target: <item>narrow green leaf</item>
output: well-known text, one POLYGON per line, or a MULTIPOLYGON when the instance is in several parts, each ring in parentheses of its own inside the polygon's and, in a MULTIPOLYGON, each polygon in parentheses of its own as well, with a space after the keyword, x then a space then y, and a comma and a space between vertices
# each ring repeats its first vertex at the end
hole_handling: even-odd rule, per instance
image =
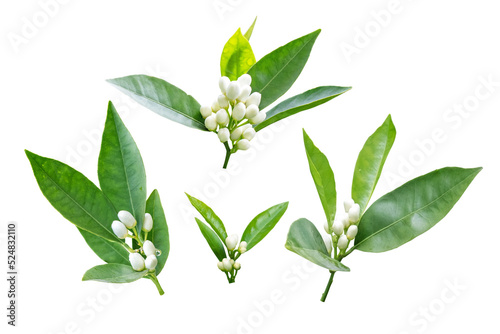
POLYGON ((146 175, 143 161, 138 148, 130 133, 122 121, 112 103, 109 102, 107 114, 98 163, 98 176, 101 188, 103 192, 111 201, 117 211, 125 210, 130 212, 137 220, 137 230, 140 231, 144 217, 147 193, 146 190, 146 175))
POLYGON ((74 224, 79 228, 111 241, 121 243, 122 241, 116 237, 111 228, 111 223, 116 217, 116 211, 104 194, 89 180, 84 175, 65 164, 58 161, 40 156, 26 150, 26 154, 31 164, 35 177, 42 192, 55 209, 61 213, 65 218, 74 224))
POLYGON ((307 91, 301 94, 292 97, 280 103, 266 113, 266 119, 261 123, 254 127, 257 132, 258 131, 276 122, 305 110, 311 109, 322 104, 327 102, 351 89, 351 87, 322 86, 307 91))
POLYGON ((389 115, 381 126, 369 137, 359 154, 355 167, 352 186, 352 199, 359 205, 362 213, 366 209, 380 176, 385 162, 395 140, 396 134, 396 130, 390 115, 389 115))
POLYGON ((320 29, 309 34, 292 41, 268 54, 258 61, 248 72, 252 79, 251 87, 253 92, 260 92, 262 96, 259 108, 263 109, 275 101, 281 96, 288 91, 300 74, 306 63, 315 41, 321 31, 320 29))
POLYGON ((334 259, 329 255, 322 237, 314 225, 309 220, 302 218, 294 222, 291 226, 289 230, 285 247, 289 250, 320 266, 333 271, 351 271, 348 267, 344 265, 340 262, 334 259))
POLYGON ((226 257, 226 253, 225 248, 220 239, 214 231, 209 227, 197 218, 195 216, 195 219, 202 234, 206 240, 216 257, 221 261, 226 257))
POLYGON ((257 19, 257 17, 256 16, 252 24, 249 28, 244 35, 245 38, 249 41, 252 35, 257 19))
POLYGON ((337 200, 336 187, 334 175, 327 158, 314 144, 305 131, 303 129, 303 138, 310 170, 312 176, 319 196, 322 204, 329 227, 331 228, 336 214, 336 202, 337 200))
POLYGON ((204 124, 204 120, 200 112, 200 105, 194 98, 175 86, 161 79, 145 75, 132 75, 130 76, 106 80, 111 84, 140 104, 158 114, 166 118, 181 124, 204 131, 208 131, 204 124))
POLYGON ((158 262, 156 269, 156 275, 159 275, 164 267, 168 257, 170 248, 169 233, 164 211, 158 191, 155 189, 148 198, 146 206, 146 212, 152 216, 153 220, 153 228, 148 234, 148 240, 150 240, 161 253, 157 258, 158 262))
POLYGON ((241 240, 247 242, 247 250, 249 250, 257 244, 271 231, 281 218, 285 212, 288 206, 288 201, 274 206, 264 211, 259 214, 249 223, 244 232, 242 236, 241 240))
POLYGON ((224 244, 227 237, 227 233, 224 225, 220 218, 217 216, 211 208, 201 201, 193 197, 186 193, 188 198, 191 203, 195 208, 203 217, 206 221, 212 228, 219 237, 224 244))
POLYGON ((256 60, 249 42, 242 34, 240 29, 238 29, 235 34, 231 37, 225 45, 221 57, 220 65, 221 71, 221 76, 227 76, 232 81, 237 80, 240 76, 244 74, 255 64, 256 60))
POLYGON ((482 168, 465 169, 456 167, 446 167, 416 178, 387 194, 374 202, 362 217, 359 226, 359 230, 355 240, 355 249, 367 252, 384 252, 398 247, 413 239, 431 228, 447 215, 482 168))
POLYGON ((78 228, 79 231, 85 240, 87 244, 95 253, 100 258, 104 261, 108 263, 116 263, 129 265, 129 261, 128 257, 129 253, 120 243, 110 241, 102 238, 94 234, 78 228))
POLYGON ((148 270, 140 271, 134 271, 130 265, 118 264, 105 264, 96 266, 88 270, 84 275, 82 279, 84 281, 95 281, 111 283, 128 283, 136 281, 139 279, 144 277, 148 274, 148 270))

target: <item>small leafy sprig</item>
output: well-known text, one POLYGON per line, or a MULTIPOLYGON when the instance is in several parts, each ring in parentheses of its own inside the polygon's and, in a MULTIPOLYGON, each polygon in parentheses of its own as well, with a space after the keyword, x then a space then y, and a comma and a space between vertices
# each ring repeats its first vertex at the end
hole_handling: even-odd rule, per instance
POLYGON ((154 190, 147 199, 145 170, 142 158, 134 140, 120 118, 111 101, 108 108, 98 164, 98 176, 101 189, 82 174, 64 163, 37 155, 26 150, 26 153, 41 191, 54 208, 76 226, 88 245, 106 264, 91 268, 83 276, 84 281, 90 280, 114 283, 128 283, 143 278, 150 279, 156 286, 161 296, 164 292, 157 279, 165 264, 169 253, 169 233, 158 190, 154 190), (133 242, 127 243, 127 238, 133 242))
POLYGON ((311 50, 321 30, 317 30, 294 40, 274 50, 257 61, 249 41, 253 32, 256 20, 243 35, 240 29, 228 40, 223 49, 220 62, 221 78, 218 83, 222 93, 213 104, 202 107, 198 101, 177 87, 161 79, 144 75, 134 75, 108 80, 111 84, 143 106, 168 119, 198 130, 216 132, 226 151, 223 168, 227 167, 231 155, 240 150, 247 150, 250 146, 250 141, 257 132, 272 124, 302 111, 310 109, 327 102, 351 89, 351 87, 327 86, 317 87, 283 101, 267 111, 265 109, 287 92, 299 76, 308 60, 311 50))
POLYGON ((198 199, 186 194, 189 200, 193 206, 201 215, 205 219, 206 223, 195 217, 195 219, 202 234, 208 243, 211 249, 219 261, 216 266, 223 272, 224 272, 229 283, 234 283, 238 272, 241 268, 241 264, 237 261, 241 255, 247 252, 260 242, 274 227, 284 214, 288 206, 288 201, 274 206, 258 214, 246 227, 240 241, 236 234, 228 235, 222 221, 209 206, 198 199))
POLYGON ((325 301, 333 281, 334 275, 337 271, 351 271, 341 261, 355 250, 377 253, 392 250, 410 241, 428 230, 444 218, 453 207, 482 168, 471 168, 445 167, 416 178, 408 182, 378 199, 367 209, 368 205, 396 136, 396 130, 389 114, 385 121, 368 139, 359 154, 355 167, 350 198, 344 201, 345 214, 337 217, 336 212, 337 196, 334 175, 327 158, 314 144, 304 130, 304 144, 311 173, 326 216, 325 230, 329 236, 324 240, 314 224, 305 218, 298 219, 291 225, 285 246, 289 250, 330 271, 330 277, 320 301, 325 301), (350 242, 354 242, 353 246, 349 249, 350 242))

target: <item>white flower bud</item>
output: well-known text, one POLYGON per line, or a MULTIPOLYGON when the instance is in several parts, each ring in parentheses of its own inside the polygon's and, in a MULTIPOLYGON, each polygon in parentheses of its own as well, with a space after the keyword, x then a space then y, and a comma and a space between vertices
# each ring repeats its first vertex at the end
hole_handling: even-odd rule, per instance
POLYGON ((341 220, 342 223, 344 227, 344 229, 346 229, 350 226, 350 222, 348 218, 348 215, 345 215, 341 220))
POLYGON ((240 139, 237 144, 237 148, 240 150, 248 150, 250 147, 250 142, 246 139, 240 139))
POLYGON ((220 109, 216 114, 216 122, 220 125, 225 126, 227 125, 229 121, 229 117, 227 111, 224 109, 220 109))
POLYGON ((212 131, 216 129, 217 127, 216 115, 212 114, 212 115, 206 118, 205 121, 205 126, 208 130, 212 131))
POLYGON ((228 249, 228 250, 233 251, 236 247, 238 243, 238 236, 236 235, 231 235, 226 238, 225 242, 228 249))
POLYGON ((143 245, 142 248, 144 252, 145 256, 154 255, 156 254, 156 249, 154 245, 150 240, 146 240, 143 245))
POLYGON ((253 92, 246 101, 246 106, 254 105, 259 106, 259 105, 261 101, 261 94, 257 92, 253 92))
POLYGON ((243 119, 245 116, 246 111, 246 107, 244 103, 240 102, 236 104, 232 111, 232 117, 235 121, 239 121, 243 119))
POLYGON ((148 255, 145 261, 145 267, 149 270, 154 270, 156 267, 158 263, 157 257, 154 255, 148 255))
POLYGON ((138 253, 132 253, 130 254, 129 255, 129 260, 132 267, 135 271, 140 271, 144 270, 145 266, 145 262, 143 257, 138 253))
POLYGON ((328 222, 327 220, 324 224, 324 229, 327 234, 332 234, 333 232, 330 227, 328 222))
POLYGON ((355 225, 351 225, 348 229, 346 233, 347 238, 350 240, 356 239, 355 238, 358 232, 358 227, 355 225))
POLYGON ((234 132, 231 132, 230 138, 232 141, 236 141, 241 138, 242 134, 242 128, 240 127, 237 128, 232 131, 234 132))
POLYGON ((213 102, 211 106, 211 108, 214 113, 218 111, 218 110, 222 108, 219 105, 217 100, 213 102))
POLYGON ((241 269, 241 264, 239 262, 235 262, 233 265, 234 269, 239 270, 241 269))
POLYGON ((153 221, 152 217, 149 213, 145 213, 144 221, 143 223, 142 230, 146 232, 150 232, 153 227, 153 221))
POLYGON ((128 235, 128 230, 126 227, 122 222, 118 221, 113 221, 111 227, 114 233, 118 238, 123 239, 127 237, 128 235))
POLYGON ((222 93, 225 94, 227 90, 227 88, 230 83, 230 79, 228 77, 224 76, 219 79, 219 87, 222 93))
POLYGON ((217 101, 220 107, 224 109, 227 109, 229 106, 229 102, 225 96, 226 95, 219 95, 217 99, 217 101))
POLYGON ((339 237, 338 243, 338 247, 340 250, 344 250, 347 249, 347 248, 349 241, 346 235, 343 235, 339 237))
POLYGON ((335 221, 332 227, 332 230, 335 235, 340 236, 342 235, 344 231, 344 227, 343 223, 339 221, 335 221))
POLYGON ((240 85, 236 82, 234 81, 230 83, 227 88, 226 95, 229 100, 233 101, 237 99, 241 92, 241 90, 240 85))
POLYGON ((240 94, 237 99, 242 102, 246 102, 251 93, 251 87, 248 85, 244 85, 246 86, 242 86, 240 94))
POLYGON ((232 265, 229 259, 228 258, 224 258, 222 262, 224 270, 227 271, 233 270, 232 269, 232 265))
POLYGON ((203 118, 206 118, 210 116, 213 112, 211 106, 201 106, 200 108, 200 112, 203 118))
POLYGON ((251 105, 246 108, 245 118, 250 119, 251 119, 258 115, 259 111, 259 108, 255 105, 251 105))
POLYGON ((222 143, 223 141, 223 143, 228 141, 230 137, 230 133, 228 128, 221 128, 218 133, 218 138, 219 138, 222 143))
POLYGON ((136 220, 133 215, 129 212, 124 210, 118 212, 118 217, 121 222, 129 229, 132 229, 136 224, 136 220))
POLYGON ((252 128, 254 127, 250 127, 243 132, 242 137, 250 141, 255 137, 256 131, 252 128))
POLYGON ((251 84, 252 80, 251 76, 248 74, 244 74, 238 78, 237 81, 241 86, 245 86, 245 85, 249 86, 251 84))
POLYGON ((230 259, 231 266, 232 265, 234 265, 235 261, 232 259, 230 259))
POLYGON ((217 263, 217 268, 218 266, 219 270, 224 271, 224 266, 222 261, 221 261, 217 263))
POLYGON ((246 252, 247 250, 247 242, 243 241, 242 241, 239 246, 238 251, 238 252, 242 254, 246 252))
POLYGON ((350 209, 355 203, 353 199, 348 199, 344 201, 344 208, 346 213, 348 213, 350 209))
POLYGON ((251 124, 255 124, 256 125, 261 123, 265 120, 266 116, 267 115, 263 112, 259 112, 256 116, 250 119, 249 120, 251 124))
POLYGON ((360 216, 360 207, 358 204, 354 204, 349 210, 348 214, 348 218, 351 223, 355 223, 359 220, 360 216))
POLYGON ((329 237, 324 237, 324 241, 326 248, 328 252, 328 254, 331 254, 332 253, 332 249, 333 247, 331 238, 328 236, 329 237))

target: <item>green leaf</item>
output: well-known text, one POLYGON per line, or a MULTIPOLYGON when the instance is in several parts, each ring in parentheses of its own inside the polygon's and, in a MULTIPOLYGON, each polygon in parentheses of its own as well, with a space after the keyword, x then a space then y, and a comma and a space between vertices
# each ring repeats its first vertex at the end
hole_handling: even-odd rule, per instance
POLYGON ((364 212, 368 204, 376 186, 382 171, 385 162, 394 142, 396 135, 396 130, 390 115, 389 115, 381 126, 369 137, 359 154, 355 167, 352 186, 352 198, 356 203, 360 205, 361 212, 364 212))
POLYGON ((294 222, 291 226, 289 230, 285 247, 289 250, 320 266, 333 271, 350 271, 349 268, 333 258, 329 255, 322 237, 314 225, 309 220, 302 218, 294 222))
POLYGON ((244 35, 245 38, 249 41, 253 32, 257 19, 257 17, 256 16, 252 24, 249 28, 244 35))
POLYGON ((337 202, 336 186, 333 172, 326 156, 317 148, 304 130, 303 131, 304 143, 305 147, 310 170, 312 176, 325 213, 328 225, 331 229, 336 213, 336 200, 337 202))
POLYGON ((258 131, 276 122, 305 110, 311 109, 322 104, 327 102, 351 89, 351 87, 322 86, 307 91, 301 94, 292 97, 278 104, 266 113, 266 119, 261 123, 254 127, 257 132, 258 131))
POLYGON ((108 263, 117 263, 129 265, 130 263, 128 257, 129 253, 120 243, 108 241, 107 239, 104 239, 94 234, 78 228, 79 231, 85 240, 88 245, 95 253, 98 256, 104 261, 108 263))
POLYGON ((225 247, 217 235, 213 230, 197 218, 195 216, 195 219, 202 234, 208 243, 213 252, 220 262, 226 257, 225 247))
POLYGON ((128 283, 136 281, 141 278, 145 277, 148 273, 148 270, 140 271, 135 271, 130 265, 118 264, 105 264, 96 266, 88 270, 84 275, 82 279, 84 281, 95 281, 111 283, 128 283))
POLYGON ((170 248, 169 236, 169 232, 165 215, 158 191, 155 189, 148 198, 146 206, 146 212, 152 216, 153 220, 153 228, 148 234, 148 240, 150 240, 161 253, 157 258, 158 263, 155 269, 158 276, 164 267, 168 257, 170 248))
POLYGON ((287 209, 288 205, 288 202, 285 202, 274 206, 264 211, 259 214, 249 223, 244 232, 242 236, 241 240, 247 242, 247 250, 249 250, 261 241, 274 227, 276 225, 287 209))
POLYGON ((261 110, 275 101, 281 96, 288 91, 300 74, 306 63, 315 41, 321 31, 320 29, 309 34, 292 41, 268 54, 258 61, 248 72, 252 79, 251 87, 253 92, 260 92, 262 96, 261 101, 259 106, 261 110))
POLYGON ((214 212, 211 208, 201 201, 193 197, 186 193, 188 198, 191 203, 195 208, 203 217, 206 221, 212 228, 219 237, 224 244, 227 237, 227 233, 224 226, 223 222, 221 220, 214 212))
POLYGON ((256 60, 249 42, 242 34, 239 28, 236 33, 231 37, 225 45, 221 56, 220 67, 222 76, 227 76, 232 81, 237 80, 240 76, 244 74, 255 64, 256 60))
POLYGON ((112 103, 109 102, 107 114, 98 163, 98 176, 101 188, 103 192, 111 201, 117 211, 125 210, 130 212, 137 220, 137 230, 140 231, 144 217, 147 193, 146 190, 146 175, 143 161, 138 148, 130 133, 123 123, 112 103))
POLYGON ((65 218, 74 224, 79 228, 111 241, 121 243, 122 241, 116 237, 111 228, 111 223, 116 217, 116 212, 114 208, 99 188, 95 185, 82 174, 65 164, 58 161, 40 156, 26 150, 26 154, 31 164, 35 177, 42 192, 55 209, 61 213, 65 218))
POLYGON ((462 195, 472 181, 482 168, 465 169, 456 167, 445 167, 414 179, 375 201, 362 217, 359 226, 359 230, 355 240, 355 249, 367 252, 384 252, 398 247, 427 231, 445 217, 462 195))
POLYGON ((194 98, 175 86, 161 79, 145 75, 132 75, 130 76, 106 80, 111 84, 140 104, 158 114, 166 118, 181 124, 204 131, 208 131, 204 124, 204 120, 200 112, 200 105, 194 98))

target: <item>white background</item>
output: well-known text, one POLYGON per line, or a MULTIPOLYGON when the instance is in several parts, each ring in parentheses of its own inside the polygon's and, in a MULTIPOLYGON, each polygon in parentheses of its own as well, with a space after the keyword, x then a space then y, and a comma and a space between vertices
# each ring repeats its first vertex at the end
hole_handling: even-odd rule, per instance
MULTIPOLYGON (((500 88, 498 7, 491 0, 463 1, 401 0, 395 8, 389 0, 337 1, 266 1, 232 0, 210 1, 62 1, 46 21, 39 1, 2 1, 0 10, 2 57, 1 65, 1 222, 16 221, 19 225, 19 271, 18 328, 6 326, 6 280, 0 284, 2 333, 78 333, 169 331, 176 333, 267 333, 284 332, 389 333, 498 332, 499 288, 497 235, 500 231, 497 216, 500 166, 498 162, 500 88), (305 129, 330 160, 336 176, 339 201, 348 196, 355 159, 366 138, 379 126, 390 112, 399 133, 374 198, 417 176, 444 166, 485 167, 450 214, 431 231, 394 251, 381 254, 353 253, 345 262, 353 272, 337 275, 326 304, 318 301, 329 276, 326 270, 312 267, 283 247, 289 226, 297 218, 306 217, 322 228, 324 216, 309 172, 303 148, 301 129, 305 129), (81 280, 84 271, 102 262, 90 251, 76 229, 54 210, 39 191, 23 149, 67 162, 95 181, 100 137, 108 100, 113 100, 140 149, 146 165, 149 191, 158 188, 166 211, 171 237, 171 253, 160 279, 166 294, 161 298, 148 280, 116 287, 81 280), (259 18, 251 40, 257 59, 293 39, 317 29, 323 29, 301 76, 286 97, 320 85, 354 86, 348 93, 322 106, 294 117, 278 129, 260 133, 255 153, 237 154, 231 159, 240 167, 229 176, 221 170, 224 151, 216 136, 178 125, 132 103, 104 81, 108 78, 143 73, 162 77, 196 97, 202 103, 209 103, 216 96, 220 53, 224 44, 239 26, 246 29, 257 14, 259 18), (242 268, 236 284, 228 285, 224 275, 216 269, 216 260, 196 227, 184 190, 205 199, 223 219, 230 233, 240 233, 255 214, 281 201, 291 201, 284 218, 262 243, 241 258, 242 268), (9 39, 21 36, 27 19, 40 27, 15 47, 9 39), (378 24, 373 13, 393 11, 378 24), (358 52, 349 56, 341 50, 349 45, 358 52), (489 79, 497 84, 488 89, 482 82, 489 79), (430 143, 433 133, 441 133, 438 142, 430 143), (466 110, 462 116, 453 110, 454 106, 466 110), (369 36, 363 39, 360 32, 368 29, 369 36)), ((5 252, 5 226, 1 229, 1 252, 5 252)))

